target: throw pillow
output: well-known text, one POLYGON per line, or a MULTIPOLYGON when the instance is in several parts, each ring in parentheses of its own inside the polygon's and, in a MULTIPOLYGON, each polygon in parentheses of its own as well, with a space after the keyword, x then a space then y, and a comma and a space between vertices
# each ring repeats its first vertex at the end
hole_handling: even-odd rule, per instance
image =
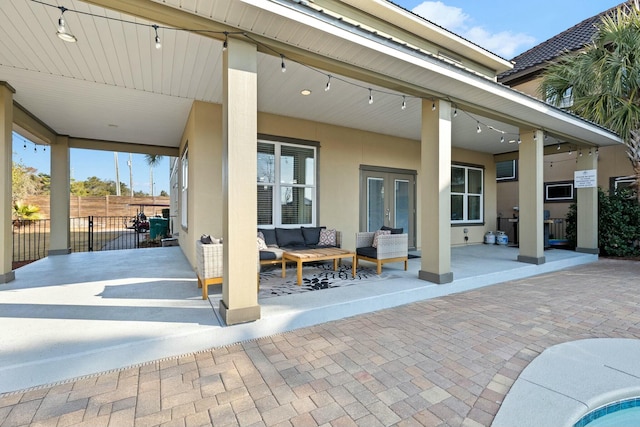
MULTIPOLYGON (((259 237, 257 237, 257 247, 259 251, 268 249, 266 243, 263 238, 259 237)), ((259 234, 261 234, 260 232, 259 234)))
POLYGON ((387 226, 383 226, 382 225, 381 230, 387 230, 391 231, 391 234, 402 234, 403 232, 403 228, 392 228, 387 226))
POLYGON ((319 246, 336 246, 337 244, 336 233, 336 229, 321 229, 320 231, 318 243, 319 246))
POLYGON ((392 231, 388 230, 377 230, 374 235, 373 244, 371 245, 375 248, 377 248, 378 244, 378 240, 379 236, 384 235, 390 235, 392 231))
POLYGON ((206 244, 211 244, 213 243, 212 239, 210 235, 203 234, 200 239, 201 243, 206 244))
POLYGON ((263 242, 264 240, 266 245, 266 243, 264 234, 260 231, 257 232, 257 237, 263 240, 263 242))

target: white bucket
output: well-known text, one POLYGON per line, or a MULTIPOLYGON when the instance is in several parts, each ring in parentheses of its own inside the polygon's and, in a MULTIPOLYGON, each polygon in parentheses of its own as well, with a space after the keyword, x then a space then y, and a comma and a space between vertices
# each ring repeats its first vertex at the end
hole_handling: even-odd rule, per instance
POLYGON ((496 235, 491 231, 489 231, 485 234, 484 239, 484 243, 487 244, 495 244, 496 242, 496 235))
POLYGON ((508 237, 505 232, 499 231, 496 237, 496 244, 501 245, 507 245, 508 243, 508 237))

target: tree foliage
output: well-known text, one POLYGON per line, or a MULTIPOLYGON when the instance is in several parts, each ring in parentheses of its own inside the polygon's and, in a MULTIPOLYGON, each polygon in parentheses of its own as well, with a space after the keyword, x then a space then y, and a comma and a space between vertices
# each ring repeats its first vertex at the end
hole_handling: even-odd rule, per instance
MULTIPOLYGON (((607 194, 599 188, 598 193, 598 246, 601 254, 612 256, 635 256, 640 255, 640 207, 635 197, 630 197, 629 189, 624 189, 612 194, 607 194)), ((575 247, 577 243, 577 206, 574 202, 570 207, 566 218, 567 222, 566 234, 570 243, 575 247)))
POLYGON ((44 186, 37 174, 37 170, 31 167, 26 166, 20 163, 13 162, 12 167, 12 200, 15 204, 16 201, 25 199, 28 195, 38 195, 43 194, 43 190, 44 186))
POLYGON ((568 107, 570 111, 586 119, 610 129, 620 135, 627 146, 627 153, 635 174, 636 188, 640 179, 640 11, 637 5, 628 3, 618 8, 614 14, 603 17, 593 42, 580 51, 566 54, 555 63, 550 65, 543 74, 543 78, 540 90, 543 97, 558 106, 562 106, 567 97, 572 97, 572 105, 568 107))

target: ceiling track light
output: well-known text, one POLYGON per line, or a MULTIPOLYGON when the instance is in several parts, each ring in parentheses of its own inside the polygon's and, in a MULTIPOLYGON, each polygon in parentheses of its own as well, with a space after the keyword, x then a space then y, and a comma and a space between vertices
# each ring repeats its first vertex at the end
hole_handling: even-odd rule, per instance
POLYGON ((548 135, 546 131, 544 131, 544 140, 547 140, 548 139, 548 135))
POLYGON ((521 138, 519 134, 517 141, 518 144, 521 144, 522 140, 521 142, 521 138))
POLYGON ((479 133, 481 133, 482 129, 481 130, 480 124, 481 123, 477 122, 477 128, 476 132, 479 133))
POLYGON ((501 136, 500 139, 500 143, 504 143, 505 141, 504 136, 501 136))
POLYGON ((72 34, 68 30, 66 26, 66 22, 64 18, 64 14, 68 9, 62 6, 58 7, 61 12, 61 14, 58 20, 58 30, 56 34, 60 39, 66 42, 72 43, 77 42, 77 38, 72 34))
POLYGON ((329 75, 328 76, 328 80, 325 87, 325 91, 329 91, 331 87, 331 77, 333 76, 329 75))
POLYGON ((284 55, 281 54, 280 57, 281 55, 281 70, 284 74, 286 71, 286 66, 284 60, 284 55))
POLYGON ((227 50, 228 46, 228 32, 225 31, 223 34, 224 34, 225 38, 223 42, 223 45, 222 50, 225 51, 227 50))
POLYGON ((370 105, 373 104, 373 99, 372 90, 373 89, 369 88, 369 97, 368 102, 370 105))
POLYGON ((560 150, 561 148, 560 144, 557 145, 557 150, 560 150))
POLYGON ((401 97, 403 98, 402 104, 401 107, 402 110, 405 110, 407 106, 406 103, 406 96, 401 97))
POLYGON ((454 112, 453 117, 457 117, 457 106, 454 110, 454 112))
POLYGON ((432 101, 432 105, 431 110, 434 111, 436 110, 436 106, 435 101, 432 101))
POLYGON ((152 27, 155 31, 155 48, 157 49, 161 49, 162 46, 160 38, 158 34, 158 30, 159 26, 154 24, 152 27))

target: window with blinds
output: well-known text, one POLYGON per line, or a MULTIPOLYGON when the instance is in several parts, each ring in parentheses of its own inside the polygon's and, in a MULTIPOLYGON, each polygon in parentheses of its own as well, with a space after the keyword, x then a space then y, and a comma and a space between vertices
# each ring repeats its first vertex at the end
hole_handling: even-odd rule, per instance
POLYGON ((316 147, 271 141, 258 141, 257 158, 257 186, 258 225, 269 225, 274 226, 315 225, 316 197, 316 147))

